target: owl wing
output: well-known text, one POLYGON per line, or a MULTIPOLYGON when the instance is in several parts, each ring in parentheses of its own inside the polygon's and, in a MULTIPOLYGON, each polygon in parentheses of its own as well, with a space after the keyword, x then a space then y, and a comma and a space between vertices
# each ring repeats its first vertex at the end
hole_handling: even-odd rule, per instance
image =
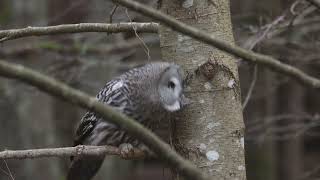
MULTIPOLYGON (((123 112, 128 110, 127 103, 128 105, 128 98, 126 94, 124 82, 120 79, 114 79, 106 84, 104 88, 102 88, 100 92, 96 96, 98 100, 111 106, 114 107, 118 110, 123 112)), ((103 118, 99 115, 93 112, 89 111, 83 116, 81 120, 76 132, 76 136, 74 142, 74 146, 81 144, 88 136, 90 136, 92 132, 99 122, 103 121, 103 118)), ((116 125, 110 123, 110 126, 116 127, 116 125)))

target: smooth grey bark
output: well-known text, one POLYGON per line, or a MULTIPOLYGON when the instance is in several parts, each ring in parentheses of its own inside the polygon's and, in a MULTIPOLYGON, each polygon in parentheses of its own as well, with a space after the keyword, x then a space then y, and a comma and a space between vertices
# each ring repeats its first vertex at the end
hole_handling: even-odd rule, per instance
MULTIPOLYGON (((160 38, 162 54, 164 60, 174 62, 181 65, 187 72, 189 82, 186 88, 186 94, 192 101, 191 105, 178 115, 175 121, 175 130, 173 140, 176 149, 214 179, 245 179, 244 145, 243 128, 244 127, 242 113, 238 74, 235 58, 225 53, 205 44, 199 42, 189 37, 175 32, 168 28, 161 26, 160 31, 160 38)), ((204 0, 194 1, 190 0, 182 1, 163 0, 161 4, 161 10, 166 13, 188 24, 214 34, 221 39, 232 43, 234 42, 230 17, 229 1, 216 0, 208 1, 204 0)))

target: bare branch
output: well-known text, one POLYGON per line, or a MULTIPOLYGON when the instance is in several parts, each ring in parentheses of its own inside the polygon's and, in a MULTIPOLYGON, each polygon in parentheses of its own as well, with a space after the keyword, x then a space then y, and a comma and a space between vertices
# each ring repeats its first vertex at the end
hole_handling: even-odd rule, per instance
POLYGON ((66 157, 75 156, 73 157, 82 156, 96 156, 108 154, 109 155, 117 155, 125 159, 141 159, 146 157, 146 154, 142 151, 138 149, 134 149, 132 153, 125 157, 122 157, 121 153, 119 148, 111 146, 84 146, 80 145, 80 146, 73 147, 55 148, 38 149, 20 150, 9 150, 1 151, 0 154, 0 159, 6 160, 7 159, 32 159, 36 158, 55 157, 66 157))
POLYGON ((117 3, 116 6, 115 4, 109 15, 109 23, 112 23, 113 21, 113 16, 118 8, 118 7, 117 3))
POLYGON ((286 13, 285 13, 278 17, 270 23, 265 25, 254 35, 248 38, 244 44, 242 45, 245 49, 252 50, 256 47, 255 46, 267 38, 267 35, 269 39, 270 38, 269 34, 271 30, 275 28, 278 25, 285 19, 286 15, 286 13))
POLYGON ((111 107, 98 101, 96 98, 88 96, 88 95, 78 90, 72 88, 66 85, 40 73, 34 71, 24 66, 6 62, 0 60, 0 76, 16 79, 34 86, 54 96, 72 103, 101 115, 102 118, 118 125, 129 133, 133 135, 144 143, 163 161, 167 163, 173 168, 177 170, 188 179, 204 180, 209 179, 189 161, 183 158, 166 143, 164 142, 156 135, 139 123, 128 117, 116 111, 111 107))
POLYGON ((287 64, 283 63, 276 59, 272 57, 253 52, 249 50, 244 49, 216 38, 210 34, 207 33, 202 30, 189 26, 169 16, 158 11, 136 2, 129 0, 112 0, 128 8, 159 21, 164 24, 173 29, 198 40, 213 46, 219 49, 242 58, 245 60, 267 66, 269 68, 274 71, 279 72, 296 79, 300 82, 313 88, 320 89, 320 80, 311 76, 296 68, 287 64))
MULTIPOLYGON (((142 45, 144 50, 147 55, 148 60, 150 60, 151 56, 150 58, 150 51, 148 47, 142 38, 138 35, 136 27, 134 25, 132 26, 134 31, 134 32, 137 39, 139 39, 142 45)), ((126 12, 127 18, 128 18, 131 23, 132 21, 132 20, 130 16, 129 17, 128 9, 125 9, 125 14, 126 12)))
POLYGON ((40 27, 29 27, 20 29, 4 30, 0 30, 0 43, 9 40, 16 39, 24 37, 33 36, 37 36, 52 35, 68 33, 94 32, 106 32, 110 33, 129 32, 133 31, 133 26, 137 32, 154 33, 158 32, 158 23, 135 23, 131 22, 129 23, 116 23, 112 24, 100 23, 89 23, 71 24, 67 24, 54 26, 40 27))
POLYGON ((3 160, 5 164, 6 168, 8 172, 5 171, 0 168, 11 180, 14 180, 15 179, 12 174, 10 169, 6 161, 4 160, 3 160))
POLYGON ((306 1, 315 6, 319 9, 320 9, 320 0, 306 0, 306 1))
MULTIPOLYGON (((319 120, 320 116, 317 114, 312 115, 303 113, 304 114, 282 114, 268 117, 261 120, 257 120, 253 122, 249 122, 246 126, 246 139, 254 141, 259 143, 263 143, 267 138, 272 138, 272 140, 279 141, 293 139, 304 134, 308 134, 308 136, 312 135, 308 131, 313 128, 320 126, 319 120), (286 122, 284 126, 278 126, 274 127, 275 124, 278 124, 282 122, 286 122)), ((316 133, 314 136, 319 137, 316 133)))
POLYGON ((242 110, 244 111, 252 95, 257 79, 258 75, 258 67, 257 63, 254 67, 253 76, 252 80, 250 84, 250 86, 244 101, 242 106, 242 110))
MULTIPOLYGON (((266 25, 262 28, 264 30, 259 32, 254 36, 253 36, 247 40, 245 44, 244 43, 244 48, 251 50, 258 44, 265 39, 269 32, 273 27, 277 25, 282 21, 284 20, 286 12, 285 14, 278 17, 272 22, 271 23, 266 25)), ((248 91, 242 106, 242 110, 244 111, 251 97, 257 80, 258 72, 258 66, 256 63, 254 66, 253 77, 248 91)))

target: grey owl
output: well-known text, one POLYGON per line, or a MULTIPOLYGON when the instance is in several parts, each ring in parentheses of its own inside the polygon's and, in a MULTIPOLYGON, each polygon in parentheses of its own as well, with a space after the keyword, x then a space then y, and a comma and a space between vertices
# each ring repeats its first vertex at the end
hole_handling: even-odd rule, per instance
MULTIPOLYGON (((183 94, 183 76, 181 68, 175 64, 163 62, 156 62, 132 69, 107 83, 97 95, 98 100, 111 106, 116 110, 121 112, 132 118, 142 124, 147 128, 154 129, 156 125, 170 115, 170 113, 180 110, 183 106, 187 104, 187 100, 183 94)), ((81 120, 76 132, 76 136, 74 145, 106 145, 119 146, 124 143, 129 143, 135 147, 141 145, 138 140, 116 125, 103 120, 98 114, 88 111, 81 120)), ((72 159, 71 165, 68 174, 67 180, 89 180, 96 174, 103 162, 104 156, 100 157, 85 157, 72 159)))

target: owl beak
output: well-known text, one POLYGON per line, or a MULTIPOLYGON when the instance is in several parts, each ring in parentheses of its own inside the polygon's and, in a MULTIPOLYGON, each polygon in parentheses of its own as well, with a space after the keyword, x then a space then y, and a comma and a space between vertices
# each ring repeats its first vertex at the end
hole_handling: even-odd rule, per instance
POLYGON ((190 104, 191 104, 191 100, 190 99, 185 97, 183 93, 180 98, 180 104, 181 108, 182 108, 190 104))

